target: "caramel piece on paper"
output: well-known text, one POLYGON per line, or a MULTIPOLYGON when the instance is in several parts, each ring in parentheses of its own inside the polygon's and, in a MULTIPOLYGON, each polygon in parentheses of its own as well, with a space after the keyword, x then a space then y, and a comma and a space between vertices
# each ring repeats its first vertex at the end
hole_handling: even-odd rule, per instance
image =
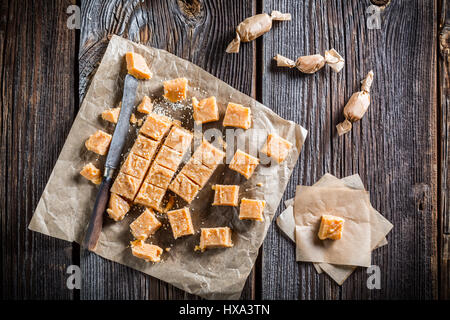
POLYGON ((163 189, 167 189, 173 176, 174 176, 175 172, 160 165, 156 163, 153 163, 144 181, 145 182, 153 185, 163 189))
POLYGON ((283 21, 287 21, 291 20, 291 15, 288 13, 282 13, 278 11, 272 11, 270 16, 265 13, 256 15, 248 18, 241 22, 236 28, 236 36, 234 40, 230 43, 226 49, 227 53, 239 53, 240 43, 243 42, 249 42, 257 38, 267 32, 272 28, 272 21, 275 20, 283 21))
POLYGON ((231 238, 232 231, 229 227, 219 227, 215 228, 201 228, 200 243, 200 250, 203 251, 207 249, 218 248, 228 248, 233 246, 231 238))
POLYGON ((229 126, 233 127, 237 127, 245 129, 249 129, 251 125, 251 109, 243 106, 239 104, 229 102, 227 107, 225 115, 223 122, 223 126, 225 127, 229 126))
POLYGON ((204 140, 201 144, 195 151, 192 157, 194 159, 206 166, 214 170, 217 166, 223 162, 223 158, 225 157, 225 153, 212 145, 212 144, 204 140))
POLYGON ((160 262, 160 257, 163 251, 163 249, 158 246, 150 244, 148 244, 141 240, 136 240, 132 242, 131 241, 131 246, 132 254, 136 257, 142 259, 143 259, 148 262, 160 262))
POLYGON ((219 112, 216 100, 216 97, 212 96, 211 97, 203 99, 199 101, 194 97, 192 98, 193 112, 193 118, 196 123, 201 124, 220 120, 219 119, 219 112))
POLYGON ((126 60, 128 73, 138 79, 149 79, 153 76, 144 58, 140 55, 136 53, 131 52, 127 52, 126 55, 126 60))
POLYGON ((255 200, 243 198, 241 201, 239 219, 242 220, 250 220, 263 221, 264 219, 264 215, 263 213, 266 202, 263 200, 255 200))
POLYGON ((121 172, 139 179, 142 179, 145 175, 150 164, 150 160, 148 160, 137 155, 131 152, 130 152, 126 160, 123 164, 120 170, 121 172))
POLYGON ((151 113, 147 117, 144 123, 139 132, 139 133, 158 141, 162 139, 163 137, 169 130, 172 125, 172 121, 167 117, 159 114, 151 113))
POLYGON ((103 111, 101 115, 102 119, 103 119, 106 121, 113 123, 117 123, 120 113, 121 108, 119 107, 115 107, 117 108, 113 108, 103 111))
POLYGON ((214 191, 215 189, 214 203, 213 201, 212 205, 219 206, 238 206, 239 185, 216 185, 212 187, 214 191))
POLYGON ((177 151, 174 150, 167 147, 167 146, 163 145, 157 155, 154 161, 156 163, 173 171, 176 171, 183 158, 183 155, 177 151))
POLYGON ((319 54, 317 54, 299 57, 296 61, 294 61, 281 55, 277 54, 273 59, 277 61, 277 66, 282 67, 296 68, 300 71, 304 73, 311 74, 316 72, 321 69, 327 64, 336 72, 340 72, 344 66, 345 61, 334 48, 325 52, 325 57, 319 54))
POLYGON ((132 113, 130 117, 130 124, 134 124, 133 125, 137 123, 138 120, 137 119, 134 113, 132 113))
POLYGON ((129 202, 117 194, 116 193, 112 193, 111 192, 107 210, 106 211, 111 219, 116 220, 114 221, 119 221, 123 220, 123 219, 130 209, 130 205, 129 202))
POLYGON ((130 152, 145 159, 150 160, 152 159, 157 149, 159 143, 156 141, 139 134, 130 152))
POLYGON ((97 185, 101 183, 102 181, 102 175, 100 169, 96 168, 92 163, 89 163, 84 166, 80 172, 81 175, 93 183, 97 185))
POLYGON ((321 221, 320 228, 318 234, 319 239, 323 240, 327 239, 338 240, 342 238, 343 228, 345 220, 342 218, 336 216, 328 215, 324 215, 321 217, 321 221))
POLYGON ((191 132, 187 130, 177 126, 173 126, 164 142, 164 145, 182 154, 184 154, 186 150, 190 147, 193 138, 193 134, 191 132))
POLYGON ((134 200, 135 203, 149 207, 158 211, 162 211, 161 207, 161 203, 165 194, 166 190, 150 184, 144 182, 141 187, 138 194, 134 200))
POLYGON ((108 151, 112 136, 106 133, 101 130, 99 130, 93 134, 87 139, 85 143, 85 147, 90 151, 94 152, 100 155, 106 155, 108 151))
POLYGON ((139 112, 145 114, 149 114, 151 113, 153 109, 153 105, 152 101, 148 96, 144 96, 140 104, 138 105, 137 110, 139 112))
POLYGON ((181 209, 167 212, 168 219, 171 226, 174 238, 176 239, 183 236, 190 235, 194 235, 194 228, 192 222, 191 215, 189 209, 186 207, 181 209))
POLYGON ((179 78, 175 79, 166 81, 163 83, 164 89, 164 94, 163 96, 168 100, 175 103, 176 102, 182 101, 186 99, 186 95, 188 80, 185 78, 179 78))
POLYGON ((266 142, 261 151, 263 153, 277 161, 277 163, 283 162, 286 158, 289 152, 292 147, 292 143, 286 140, 275 134, 269 134, 266 142))
POLYGON ((259 159, 256 158, 238 149, 232 159, 229 165, 229 168, 241 174, 247 179, 249 179, 252 175, 259 163, 259 159))
POLYGON ((195 183, 188 178, 184 174, 180 173, 175 178, 169 185, 169 189, 189 203, 191 203, 199 191, 200 190, 200 186, 195 183))
POLYGON ((201 187, 202 189, 213 173, 214 170, 204 165, 200 162, 193 158, 191 158, 188 162, 182 169, 180 172, 186 176, 201 187))
POLYGON ((156 232, 160 228, 162 224, 156 217, 154 213, 151 209, 147 208, 143 213, 130 224, 130 229, 132 234, 136 239, 145 241, 148 237, 156 232))
POLYGON ((141 182, 141 180, 137 178, 131 176, 120 172, 117 176, 111 189, 111 192, 115 193, 124 197, 129 200, 133 200, 135 196, 139 189, 141 182))

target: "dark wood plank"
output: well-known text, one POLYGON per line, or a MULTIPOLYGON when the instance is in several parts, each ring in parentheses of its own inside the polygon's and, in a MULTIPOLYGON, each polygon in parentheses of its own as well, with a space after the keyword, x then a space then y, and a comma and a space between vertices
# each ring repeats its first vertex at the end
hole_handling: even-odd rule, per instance
POLYGON ((74 292, 66 288, 66 267, 72 264, 72 244, 28 231, 27 227, 37 203, 49 177, 75 116, 77 109, 74 98, 76 85, 74 68, 76 64, 75 31, 66 27, 66 8, 72 3, 69 1, 1 1, 0 20, 0 56, 2 97, 0 111, 0 184, 1 258, 0 262, 1 274, 1 299, 73 299, 74 292))
POLYGON ((394 224, 394 228, 388 237, 389 245, 373 252, 373 264, 380 265, 382 278, 381 290, 369 290, 366 286, 367 275, 364 269, 359 269, 340 287, 325 275, 317 275, 310 263, 295 263, 293 244, 284 238, 276 227, 272 226, 264 245, 262 288, 263 299, 393 299, 404 298, 429 299, 437 296, 437 171, 436 116, 437 108, 436 67, 437 8, 436 1, 393 1, 382 13, 382 24, 380 30, 369 30, 366 25, 366 10, 371 1, 338 1, 311 0, 300 3, 272 1, 265 1, 264 11, 269 12, 274 9, 293 13, 293 22, 274 28, 264 39, 262 102, 284 117, 299 123, 309 129, 309 135, 285 197, 294 197, 294 186, 298 184, 311 185, 327 172, 343 177, 358 172, 370 193, 373 206, 394 224), (271 59, 277 53, 293 58, 324 51, 333 47, 346 58, 346 67, 339 75, 326 68, 313 75, 302 75, 296 70, 278 69, 271 59), (370 109, 362 120, 355 125, 352 132, 343 137, 337 137, 335 125, 343 120, 342 109, 352 93, 360 89, 360 81, 370 69, 374 70, 375 76, 370 109))
MULTIPOLYGON (((254 12, 255 8, 251 1, 243 2, 238 0, 204 1, 191 0, 177 1, 173 0, 145 1, 97 1, 82 1, 82 24, 80 48, 80 97, 82 98, 94 71, 103 54, 108 42, 108 35, 117 34, 137 42, 164 49, 198 65, 239 90, 250 95, 254 93, 253 86, 255 77, 254 64, 254 43, 243 46, 240 55, 229 55, 225 53, 226 44, 233 38, 235 25, 254 12)), ((116 298, 127 299, 131 298, 152 299, 185 299, 194 297, 165 283, 123 266, 105 260, 93 255, 82 258, 82 268, 85 279, 81 295, 81 299, 111 299, 116 298)), ((254 275, 250 275, 242 297, 247 298, 254 298, 254 275)))

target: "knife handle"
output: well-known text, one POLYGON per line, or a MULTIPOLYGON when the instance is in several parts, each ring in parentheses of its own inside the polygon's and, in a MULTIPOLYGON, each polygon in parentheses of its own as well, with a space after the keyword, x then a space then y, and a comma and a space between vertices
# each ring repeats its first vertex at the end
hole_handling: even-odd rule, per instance
POLYGON ((106 176, 108 177, 104 177, 98 191, 95 203, 86 234, 83 243, 83 247, 87 248, 90 251, 95 251, 100 234, 102 230, 103 218, 109 199, 110 195, 109 191, 112 183, 112 177, 106 176))

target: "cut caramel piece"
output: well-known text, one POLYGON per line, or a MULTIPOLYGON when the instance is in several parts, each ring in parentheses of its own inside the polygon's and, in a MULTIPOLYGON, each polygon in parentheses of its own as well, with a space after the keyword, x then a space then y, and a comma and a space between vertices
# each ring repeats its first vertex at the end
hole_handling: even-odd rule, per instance
POLYGON ((229 165, 229 168, 241 174, 247 179, 249 179, 252 175, 259 163, 259 159, 256 158, 238 149, 232 159, 229 165))
POLYGON ((109 109, 102 112, 101 117, 105 120, 112 123, 117 123, 120 113, 121 108, 120 107, 116 107, 116 108, 109 109))
POLYGON ((231 229, 228 227, 219 227, 217 228, 201 228, 200 245, 200 249, 203 251, 210 248, 228 248, 233 246, 231 238, 231 229))
POLYGON ((143 259, 148 262, 160 262, 160 257, 163 251, 163 249, 158 246, 150 244, 148 244, 141 240, 136 240, 132 242, 131 241, 131 246, 132 254, 136 257, 142 259, 143 259))
POLYGON ((93 183, 98 185, 99 184, 102 182, 102 175, 100 169, 96 168, 92 163, 89 163, 85 165, 80 172, 81 175, 93 183))
POLYGON ((176 171, 178 167, 182 160, 183 156, 182 154, 176 151, 165 146, 162 146, 155 159, 155 163, 156 163, 173 171, 176 171))
POLYGON ((192 222, 191 215, 189 210, 186 206, 186 208, 171 211, 167 212, 167 214, 172 230, 174 238, 176 239, 183 236, 190 235, 194 235, 194 228, 192 222))
POLYGON ((186 99, 186 94, 187 84, 188 82, 186 78, 179 78, 167 81, 166 80, 163 84, 164 88, 164 97, 170 101, 173 102, 177 102, 182 101, 186 99))
POLYGON ((174 176, 175 172, 160 165, 156 163, 153 163, 144 181, 145 182, 153 185, 163 189, 167 189, 173 176, 174 176))
POLYGON ((193 138, 193 134, 187 130, 177 126, 173 126, 165 140, 164 145, 182 154, 184 154, 191 144, 193 138))
POLYGON ((127 52, 126 55, 126 60, 128 73, 138 79, 149 79, 153 76, 144 58, 140 55, 136 53, 131 52, 127 52))
POLYGON ((132 113, 130 117, 130 124, 136 124, 138 120, 137 119, 134 113, 132 113))
POLYGON ((140 104, 138 105, 137 110, 139 112, 145 114, 149 114, 151 113, 153 109, 153 105, 152 101, 148 96, 144 96, 140 104))
POLYGON ((160 228, 162 224, 156 217, 154 213, 151 209, 147 208, 138 218, 133 221, 130 225, 131 232, 136 239, 141 240, 146 240, 149 236, 153 234, 160 228))
POLYGON ((211 169, 199 162, 193 158, 191 158, 181 171, 181 173, 185 175, 190 179, 197 184, 198 184, 202 189, 213 173, 213 169, 211 169))
POLYGON ((139 133, 147 136, 157 141, 161 140, 163 136, 167 133, 171 126, 172 122, 168 117, 161 115, 156 114, 152 113, 147 116, 146 120, 140 130, 139 133))
POLYGON ((240 127, 238 128, 249 129, 251 125, 251 112, 250 108, 247 108, 239 104, 229 102, 227 107, 225 115, 223 122, 223 126, 240 127))
POLYGON ((117 176, 111 189, 111 192, 115 193, 122 196, 126 198, 126 199, 133 200, 140 187, 141 180, 137 178, 131 176, 120 172, 117 176))
POLYGON ((159 143, 156 141, 139 134, 131 150, 129 151, 139 156, 148 160, 152 159, 155 153, 159 143))
POLYGON ((220 120, 219 119, 219 113, 216 98, 213 96, 199 101, 194 97, 192 99, 193 111, 193 117, 196 123, 206 123, 220 120))
POLYGON ((86 140, 85 145, 88 150, 96 153, 100 155, 106 155, 108 151, 112 136, 106 133, 101 130, 98 130, 97 132, 93 134, 86 140))
POLYGON ((197 148, 192 157, 194 159, 211 169, 215 170, 216 167, 223 162, 223 158, 225 157, 225 153, 215 147, 210 143, 204 140, 201 145, 197 148))
POLYGON ((164 196, 166 190, 147 183, 143 183, 134 201, 135 203, 143 205, 154 209, 161 212, 161 203, 164 196))
POLYGON ((139 179, 143 179, 145 175, 150 164, 150 160, 148 160, 137 155, 131 152, 130 152, 126 160, 123 164, 120 170, 121 172, 139 179))
POLYGON ((283 162, 286 158, 289 152, 292 147, 292 143, 282 138, 275 134, 269 134, 266 142, 261 151, 263 153, 277 161, 277 163, 283 162))
POLYGON ((343 228, 345 220, 342 218, 336 216, 328 215, 322 215, 320 228, 318 234, 319 239, 323 240, 327 239, 338 240, 342 238, 343 228))
POLYGON ((263 213, 266 202, 263 200, 255 200, 243 198, 241 201, 239 219, 242 220, 247 219, 252 220, 263 221, 264 217, 263 213))
POLYGON ((110 196, 107 212, 110 218, 116 221, 121 221, 128 212, 130 209, 130 204, 124 199, 120 196, 114 193, 111 193, 110 196))
POLYGON ((239 186, 237 185, 217 185, 213 186, 213 190, 215 190, 214 203, 213 201, 212 205, 221 206, 237 206, 238 204, 239 186))
POLYGON ((183 174, 179 173, 171 183, 169 186, 169 189, 178 195, 186 201, 186 202, 191 203, 199 191, 200 190, 200 186, 193 182, 183 174))

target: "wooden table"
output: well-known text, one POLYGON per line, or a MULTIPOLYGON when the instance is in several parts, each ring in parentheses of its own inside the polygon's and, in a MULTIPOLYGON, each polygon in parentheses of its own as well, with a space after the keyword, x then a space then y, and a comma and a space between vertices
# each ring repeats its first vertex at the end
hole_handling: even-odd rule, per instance
POLYGON ((242 296, 248 299, 419 299, 450 298, 450 288, 449 139, 448 25, 450 12, 445 0, 393 0, 381 13, 381 29, 367 28, 369 0, 242 1, 238 0, 203 1, 189 0, 117 1, 95 0, 81 1, 81 30, 68 29, 66 8, 74 1, 27 1, 1 1, 0 20, 1 109, 0 128, 1 298, 6 299, 149 299, 196 298, 163 282, 118 264, 106 261, 94 255, 80 257, 80 246, 28 231, 27 226, 73 122, 86 89, 112 34, 117 34, 132 40, 169 51, 198 65, 242 92, 252 96, 285 118, 297 122, 310 131, 283 200, 293 197, 296 184, 311 185, 327 171, 340 177, 359 173, 370 193, 373 206, 395 225, 388 237, 389 245, 373 252, 373 263, 381 268, 381 290, 368 290, 366 269, 359 269, 340 287, 325 275, 318 275, 311 264, 295 262, 293 244, 283 236, 273 222, 242 296), (240 54, 225 54, 226 45, 234 36, 234 27, 246 17, 273 9, 292 13, 293 21, 284 23, 276 23, 272 31, 254 42, 242 45, 240 54), (324 51, 333 47, 347 59, 345 69, 338 75, 326 68, 313 75, 304 75, 295 70, 277 69, 271 58, 278 53, 292 58, 324 51), (335 125, 343 119, 342 110, 350 95, 359 88, 360 81, 371 68, 375 73, 371 107, 365 117, 345 136, 337 137, 335 125), (67 266, 81 265, 83 280, 82 290, 70 290, 66 288, 67 266))

